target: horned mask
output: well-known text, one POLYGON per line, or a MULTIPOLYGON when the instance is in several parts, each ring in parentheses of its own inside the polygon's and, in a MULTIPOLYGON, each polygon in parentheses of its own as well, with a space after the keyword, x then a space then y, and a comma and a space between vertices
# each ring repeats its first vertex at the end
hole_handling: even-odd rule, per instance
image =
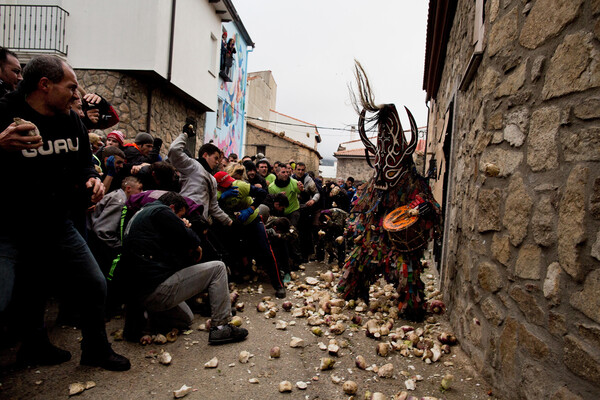
POLYGON ((357 61, 356 66, 356 75, 359 93, 359 101, 354 97, 354 103, 357 110, 361 107, 358 126, 360 138, 365 146, 365 154, 368 164, 375 169, 375 184, 378 189, 388 190, 397 186, 413 165, 412 156, 417 144, 418 134, 416 123, 410 111, 405 107, 411 127, 411 136, 409 142, 405 137, 396 107, 392 104, 375 105, 371 90, 365 73, 361 65, 357 61), (377 126, 377 137, 376 146, 367 136, 365 126, 368 122, 373 123, 373 127, 377 126), (369 153, 374 154, 374 164, 371 164, 369 153), (367 118, 367 112, 374 114, 367 118))

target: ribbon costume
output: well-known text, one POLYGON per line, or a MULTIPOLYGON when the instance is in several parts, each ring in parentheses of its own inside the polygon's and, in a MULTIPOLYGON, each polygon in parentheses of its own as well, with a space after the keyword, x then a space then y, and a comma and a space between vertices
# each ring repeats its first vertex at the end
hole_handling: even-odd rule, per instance
POLYGON ((354 247, 345 260, 342 276, 338 284, 338 290, 347 299, 359 297, 368 300, 369 286, 382 276, 388 282, 397 287, 399 312, 407 319, 419 321, 423 319, 425 311, 424 285, 420 278, 422 267, 421 261, 427 242, 438 234, 440 222, 440 207, 435 201, 427 180, 417 173, 412 156, 417 144, 418 133, 416 124, 410 111, 406 108, 411 128, 410 142, 405 138, 398 114, 393 104, 375 105, 371 89, 362 66, 357 62, 355 71, 358 87, 358 99, 352 94, 354 106, 359 114, 359 134, 364 145, 367 163, 375 170, 353 210, 345 236, 354 242, 354 247), (392 228, 397 222, 388 218, 386 227, 383 222, 390 213, 402 206, 407 206, 404 215, 413 221, 410 228, 399 230, 392 228), (376 145, 367 137, 365 123, 372 123, 371 129, 378 131, 376 145), (369 153, 374 154, 374 164, 371 163, 369 153), (367 118, 367 111, 373 115, 367 118))

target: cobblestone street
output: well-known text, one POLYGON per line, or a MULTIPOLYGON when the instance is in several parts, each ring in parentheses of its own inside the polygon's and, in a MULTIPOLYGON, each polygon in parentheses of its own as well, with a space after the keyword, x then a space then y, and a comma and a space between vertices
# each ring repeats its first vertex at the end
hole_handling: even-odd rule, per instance
MULTIPOLYGON (((401 340, 393 336, 402 325, 425 330, 420 341, 438 337, 438 332, 449 331, 445 316, 432 316, 427 323, 414 324, 401 320, 395 321, 389 335, 382 335, 380 340, 366 337, 366 330, 356 323, 359 317, 363 324, 374 315, 357 303, 354 310, 345 305, 338 310, 328 304, 329 312, 320 312, 319 300, 334 295, 328 282, 330 275, 326 264, 310 262, 291 284, 287 299, 262 300, 270 294, 270 284, 259 285, 255 283, 238 285, 236 289, 240 295, 237 303, 244 303, 244 311, 236 313, 250 333, 247 341, 221 346, 208 346, 208 332, 197 329, 207 321, 206 317, 197 316, 191 331, 181 333, 174 343, 143 345, 122 341, 114 342, 112 347, 132 360, 132 371, 119 373, 78 366, 80 330, 64 327, 51 328, 52 341, 73 353, 73 359, 63 365, 16 370, 5 366, 0 377, 2 399, 48 399, 67 398, 71 383, 93 381, 96 385, 77 396, 83 399, 168 399, 184 384, 192 388, 186 399, 346 399, 351 396, 343 392, 343 382, 354 381, 357 386, 356 399, 362 399, 369 393, 381 393, 388 399, 401 398, 403 391, 409 396, 443 399, 492 399, 489 386, 475 373, 468 358, 458 345, 451 347, 450 354, 442 354, 437 362, 428 363, 413 355, 413 346, 404 346, 406 351, 394 350, 413 337, 408 334, 401 340), (170 353, 172 360, 171 365, 161 365, 155 357, 162 351, 170 353), (339 347, 337 357, 320 348, 329 343, 334 339, 339 347), (441 393, 442 379, 449 374, 454 376, 450 389, 441 393), (320 370, 321 360, 325 358, 336 361, 331 370, 320 370), (279 386, 282 381, 290 381, 292 393, 280 393, 279 386), (312 309, 304 303, 316 305, 313 317, 294 317, 305 310, 310 314, 312 309), (270 350, 277 345, 281 349, 281 358, 270 358, 270 350), (272 300, 277 310, 272 318, 266 318, 270 304, 272 300), (296 348, 289 347, 293 338, 300 338, 305 343, 296 348), (216 357, 219 363, 215 368, 205 368, 205 363, 216 357), (377 354, 380 343, 390 352, 385 357, 377 354), (364 356, 364 370, 357 367, 356 356, 364 356), (293 307, 288 313, 282 308, 284 301, 291 301, 293 307), (257 312, 258 303, 267 304, 267 311, 257 312), (332 317, 344 325, 327 326, 332 317), (334 334, 336 326, 346 327, 339 335, 334 334), (247 363, 242 363, 244 357, 243 350, 249 353, 247 363)), ((107 326, 109 333, 123 328, 123 319, 112 319, 107 326)), ((423 276, 431 289, 434 282, 434 276, 427 271, 423 276)), ((55 306, 50 308, 49 317, 56 314, 55 306)))

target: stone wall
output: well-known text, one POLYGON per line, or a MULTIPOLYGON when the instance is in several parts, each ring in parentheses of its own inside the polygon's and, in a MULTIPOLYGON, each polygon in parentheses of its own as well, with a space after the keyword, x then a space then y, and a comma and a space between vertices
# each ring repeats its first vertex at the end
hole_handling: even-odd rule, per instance
POLYGON ((271 164, 275 161, 288 162, 291 158, 297 162, 301 161, 305 163, 307 167, 307 171, 313 171, 318 175, 319 165, 319 158, 316 152, 298 144, 294 144, 290 140, 286 140, 284 134, 281 136, 265 129, 263 129, 248 123, 246 133, 247 137, 245 150, 244 154, 253 155, 257 154, 257 146, 265 146, 266 149, 264 154, 271 164))
POLYGON ((160 137, 164 143, 161 150, 161 155, 166 156, 170 144, 179 134, 187 116, 193 116, 198 120, 197 137, 193 155, 203 142, 205 119, 205 114, 200 107, 182 99, 171 91, 167 90, 165 85, 160 86, 146 78, 133 74, 115 71, 93 70, 76 70, 80 86, 88 93, 97 93, 110 102, 119 115, 120 121, 117 125, 105 130, 105 134, 116 129, 122 131, 128 139, 133 139, 137 133, 147 131, 148 100, 150 93, 151 105, 150 133, 155 137, 160 137))
POLYGON ((464 91, 457 90, 473 50, 472 39, 476 1, 460 0, 451 30, 440 88, 432 102, 429 131, 439 131, 452 100, 455 106, 449 195, 446 213, 445 262, 442 266, 443 284, 451 322, 464 348, 470 355, 478 371, 497 389, 493 391, 508 399, 598 399, 600 391, 600 21, 600 0, 489 0, 485 2, 485 36, 482 60, 472 81, 464 91))
MULTIPOLYGON (((352 176, 356 181, 368 181, 372 177, 374 173, 374 169, 368 165, 364 156, 360 157, 356 157, 352 158, 348 157, 338 157, 337 170, 337 178, 343 178, 344 180, 348 177, 352 176)), ((373 157, 371 157, 372 161, 373 164, 373 157)))

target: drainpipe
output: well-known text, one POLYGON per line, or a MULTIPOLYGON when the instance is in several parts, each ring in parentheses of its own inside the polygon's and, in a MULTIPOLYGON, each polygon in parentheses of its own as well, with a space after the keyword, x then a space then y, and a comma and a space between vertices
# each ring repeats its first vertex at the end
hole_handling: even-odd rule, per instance
POLYGON ((170 33, 169 46, 169 53, 168 64, 167 79, 170 83, 172 76, 173 51, 174 45, 174 33, 175 27, 176 5, 176 0, 172 0, 171 19, 170 33))
MULTIPOLYGON (((173 53, 174 45, 174 33, 175 27, 176 5, 176 0, 172 0, 171 17, 170 33, 169 44, 168 67, 167 72, 167 81, 171 82, 172 74, 173 53)), ((151 133, 151 123, 152 101, 152 97, 153 87, 149 83, 147 90, 147 107, 146 128, 146 132, 151 133)))
POLYGON ((151 84, 148 84, 147 91, 147 107, 146 128, 146 132, 151 134, 151 122, 152 102, 152 96, 153 88, 151 84))
POLYGON ((421 174, 426 177, 427 171, 427 158, 428 140, 429 124, 430 114, 430 110, 427 100, 425 104, 428 110, 426 127, 427 127, 425 134, 425 139, 426 147, 424 157, 423 173, 421 174))

